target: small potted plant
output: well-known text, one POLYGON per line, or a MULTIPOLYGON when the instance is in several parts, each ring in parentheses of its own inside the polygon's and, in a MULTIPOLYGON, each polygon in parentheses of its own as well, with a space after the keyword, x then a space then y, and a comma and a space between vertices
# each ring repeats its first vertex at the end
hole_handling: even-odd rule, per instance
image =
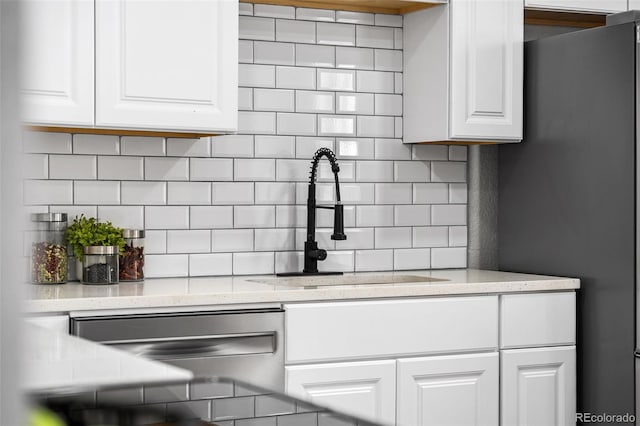
POLYGON ((78 277, 83 284, 112 284, 118 282, 118 256, 123 250, 125 243, 122 229, 113 226, 111 222, 100 222, 95 218, 88 218, 83 215, 75 218, 66 231, 66 243, 72 246, 76 259, 81 262, 81 266, 78 270, 78 277))

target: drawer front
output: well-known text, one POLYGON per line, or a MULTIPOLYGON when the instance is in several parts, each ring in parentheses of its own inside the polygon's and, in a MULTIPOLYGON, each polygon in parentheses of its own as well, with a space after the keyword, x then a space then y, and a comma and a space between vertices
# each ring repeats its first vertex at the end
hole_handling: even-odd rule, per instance
POLYGON ((511 348, 554 345, 575 344, 576 324, 576 305, 575 292, 568 292, 564 293, 551 293, 529 294, 507 295, 501 296, 501 348, 511 348))
POLYGON ((389 357, 407 355, 497 349, 498 340, 498 296, 493 296, 467 297, 324 303, 294 304, 285 306, 286 359, 288 363, 329 360, 337 360, 384 356, 389 357))
POLYGON ((69 316, 65 315, 51 315, 49 316, 41 316, 27 317, 26 321, 37 326, 48 329, 54 331, 58 333, 69 334, 69 316))

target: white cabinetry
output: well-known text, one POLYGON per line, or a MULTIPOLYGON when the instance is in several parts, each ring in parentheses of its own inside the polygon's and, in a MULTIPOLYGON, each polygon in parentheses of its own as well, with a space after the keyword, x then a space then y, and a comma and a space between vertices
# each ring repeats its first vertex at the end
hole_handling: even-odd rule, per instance
POLYGON ((65 334, 69 334, 69 315, 48 315, 46 316, 41 316, 27 317, 26 320, 27 322, 37 326, 51 330, 55 332, 65 334))
POLYGON ((523 129, 523 4, 516 0, 482 1, 463 0, 404 15, 404 108, 404 141, 408 143, 454 141, 468 141, 517 142, 522 139, 523 129))
POLYGON ((640 0, 629 0, 628 3, 628 10, 640 10, 640 0))
MULTIPOLYGON (((546 10, 556 10, 572 12, 612 13, 626 11, 627 9, 627 0, 525 0, 525 7, 528 8, 546 10)), ((635 0, 628 0, 631 3, 635 0)))
POLYGON ((508 350, 502 351, 501 377, 502 397, 501 405, 502 409, 501 418, 501 425, 536 425, 563 426, 576 425, 576 399, 576 355, 575 346, 566 347, 508 350))
POLYGON ((29 0, 25 14, 25 77, 23 83, 24 105, 24 121, 31 124, 76 127, 94 127, 102 129, 158 130, 200 133, 237 130, 237 74, 238 0, 166 0, 158 2, 135 0, 71 0, 52 1, 29 0))
POLYGON ((21 54, 23 59, 21 80, 23 119, 28 122, 49 125, 61 123, 76 126, 93 126, 94 90, 94 0, 27 0, 22 3, 23 34, 21 54))
POLYGON ((499 422, 498 404, 499 396, 499 357, 497 352, 486 354, 458 355, 404 359, 398 360, 397 385, 397 425, 402 426, 457 426, 461 425, 474 426, 497 426, 499 422))
POLYGON ((383 361, 364 361, 360 362, 295 366, 286 366, 286 380, 288 393, 340 411, 370 420, 387 424, 394 424, 396 412, 395 402, 396 382, 395 361, 391 360, 383 361))

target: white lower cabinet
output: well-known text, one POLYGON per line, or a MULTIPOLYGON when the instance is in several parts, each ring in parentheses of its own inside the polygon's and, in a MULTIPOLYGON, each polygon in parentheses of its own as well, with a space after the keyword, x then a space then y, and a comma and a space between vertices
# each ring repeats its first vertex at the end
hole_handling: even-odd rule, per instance
POLYGON ((576 350, 574 345, 561 347, 509 350, 502 351, 501 374, 501 424, 512 426, 567 426, 576 424, 576 350))
POLYGON ((397 425, 404 426, 498 426, 499 422, 499 356, 496 352, 484 354, 456 355, 403 359, 397 361, 397 425))
POLYGON ((286 367, 286 373, 287 393, 291 394, 340 411, 374 421, 391 425, 395 424, 395 415, 396 371, 395 360, 386 360, 382 361, 369 361, 293 366, 286 367))

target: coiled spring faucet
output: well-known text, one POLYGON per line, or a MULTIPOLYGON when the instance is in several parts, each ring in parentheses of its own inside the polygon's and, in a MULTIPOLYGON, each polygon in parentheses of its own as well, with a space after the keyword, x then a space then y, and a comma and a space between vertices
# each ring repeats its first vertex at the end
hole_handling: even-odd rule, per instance
POLYGON ((338 174, 340 170, 334 153, 329 148, 319 148, 313 156, 308 188, 307 211, 307 227, 306 240, 304 246, 304 267, 303 272, 277 274, 280 276, 313 275, 341 275, 343 272, 319 272, 317 267, 318 261, 324 261, 327 257, 327 251, 323 249, 319 249, 315 239, 316 223, 316 209, 329 209, 334 210, 334 228, 331 237, 332 240, 346 240, 347 237, 344 232, 344 211, 341 203, 339 181, 338 174), (331 169, 334 175, 336 196, 336 202, 335 206, 319 205, 316 202, 316 179, 318 164, 322 157, 326 157, 331 165, 331 169))

